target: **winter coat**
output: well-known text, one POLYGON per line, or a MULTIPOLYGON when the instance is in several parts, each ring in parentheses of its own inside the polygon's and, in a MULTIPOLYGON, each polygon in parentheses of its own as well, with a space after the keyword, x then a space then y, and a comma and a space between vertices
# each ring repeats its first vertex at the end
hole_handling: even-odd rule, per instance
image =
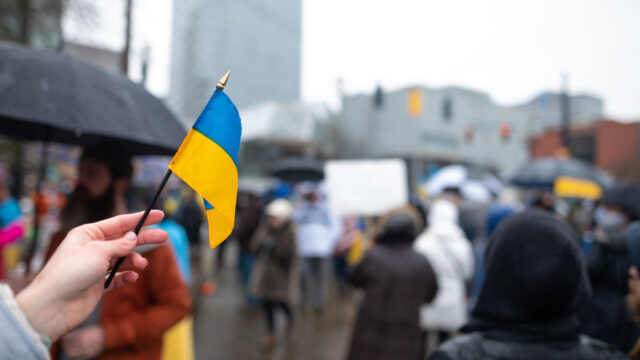
POLYGON ((294 300, 297 295, 297 260, 295 234, 294 227, 290 222, 279 229, 272 229, 264 222, 256 231, 251 241, 250 248, 251 252, 257 253, 257 258, 253 268, 249 284, 249 292, 258 299, 290 302, 294 300))
POLYGON ((329 208, 325 201, 319 200, 315 202, 304 202, 296 206, 293 215, 293 220, 296 225, 296 235, 298 248, 298 252, 301 257, 310 257, 331 258, 340 233, 340 222, 330 214, 329 208))
POLYGON ((47 337, 35 331, 32 327, 25 315, 19 307, 10 288, 6 285, 0 284, 0 329, 2 329, 0 335, 0 359, 36 359, 41 360, 50 359, 49 351, 50 341, 47 337))
POLYGON ((435 271, 438 280, 439 290, 434 302, 421 308, 420 323, 422 329, 429 330, 457 331, 467 320, 467 308, 465 282, 470 279, 473 273, 473 250, 471 244, 465 237, 463 231, 457 226, 457 210, 454 204, 448 201, 436 201, 432 206, 429 217, 429 228, 414 242, 414 249, 419 253, 426 256, 435 271))
POLYGON ((569 226, 557 220, 548 213, 537 210, 530 210, 513 215, 502 221, 489 240, 485 259, 486 278, 469 322, 461 330, 465 335, 450 340, 442 345, 431 355, 430 359, 475 359, 484 360, 513 359, 517 360, 560 359, 627 359, 624 354, 608 346, 580 334, 577 313, 587 302, 591 293, 584 263, 577 245, 577 236, 569 226))
POLYGON ((348 356, 349 360, 419 359, 422 338, 419 323, 419 313, 420 305, 432 301, 438 288, 436 277, 426 258, 412 250, 410 243, 396 244, 378 244, 366 253, 362 261, 353 271, 350 276, 350 281, 357 287, 364 288, 365 294, 360 306, 348 356))
POLYGON ((587 306, 583 309, 580 315, 581 329, 583 333, 611 344, 626 352, 632 348, 640 335, 640 326, 634 322, 625 305, 625 297, 628 292, 627 282, 629 269, 631 262, 628 251, 624 248, 618 248, 595 242, 587 259, 587 268, 593 291, 593 295, 587 306))
POLYGON ((451 340, 438 348, 429 358, 429 360, 501 360, 505 359, 516 360, 542 359, 547 360, 617 360, 628 359, 627 356, 604 343, 582 335, 578 341, 558 342, 554 343, 518 342, 505 342, 489 338, 477 333, 467 334, 451 340))

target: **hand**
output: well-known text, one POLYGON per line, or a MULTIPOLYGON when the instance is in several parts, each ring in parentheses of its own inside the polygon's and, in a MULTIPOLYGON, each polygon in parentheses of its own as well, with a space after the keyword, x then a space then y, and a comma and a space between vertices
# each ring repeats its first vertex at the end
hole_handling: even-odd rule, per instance
POLYGON ((66 355, 73 358, 82 359, 87 359, 94 358, 101 354, 104 348, 104 333, 102 327, 98 326, 89 326, 71 332, 65 335, 61 339, 61 345, 66 355))
MULTIPOLYGON (((53 341, 85 320, 97 304, 105 292, 104 285, 106 276, 119 257, 126 256, 122 266, 123 270, 131 269, 144 270, 148 261, 133 251, 136 245, 163 243, 167 238, 166 232, 156 229, 146 229, 141 231, 137 238, 132 231, 142 215, 138 213, 113 217, 99 222, 83 225, 71 230, 42 270, 28 287, 16 296, 16 301, 25 314, 36 331, 47 336, 53 341)), ((135 282, 139 275, 131 270, 117 273, 108 290, 135 282)), ((164 214, 160 211, 154 210, 149 214, 144 226, 154 224, 162 220, 164 214)))

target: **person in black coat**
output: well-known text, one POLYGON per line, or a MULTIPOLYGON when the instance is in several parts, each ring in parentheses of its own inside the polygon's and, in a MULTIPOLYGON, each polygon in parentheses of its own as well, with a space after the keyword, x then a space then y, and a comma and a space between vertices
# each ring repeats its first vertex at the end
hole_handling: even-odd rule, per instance
POLYGON ((580 334, 577 312, 588 302, 591 292, 584 263, 577 245, 576 235, 570 227, 541 210, 530 210, 511 216, 500 224, 489 240, 485 261, 486 277, 470 321, 461 331, 466 334, 443 344, 430 356, 429 360, 468 359, 512 359, 516 360, 543 359, 551 360, 558 359, 592 360, 599 359, 628 359, 624 354, 606 344, 580 334))
POLYGON ((426 258, 412 249, 412 243, 422 225, 419 217, 413 209, 403 208, 391 212, 381 218, 375 245, 365 255, 362 261, 355 267, 350 275, 350 281, 355 286, 364 289, 365 295, 360 306, 348 356, 349 360, 365 359, 370 360, 421 359, 422 336, 419 324, 419 309, 422 304, 431 302, 434 298, 438 287, 434 272, 426 258))
POLYGON ((606 342, 626 352, 630 351, 640 335, 640 326, 634 322, 625 305, 625 297, 628 293, 627 281, 628 277, 628 272, 634 258, 638 258, 637 251, 629 251, 638 248, 637 235, 633 237, 633 231, 629 232, 632 223, 640 218, 640 188, 634 185, 623 183, 618 183, 605 191, 599 205, 595 208, 594 215, 595 223, 594 242, 587 258, 587 268, 593 291, 593 295, 590 301, 580 314, 581 326, 581 332, 606 342), (619 236, 626 240, 621 242, 616 241, 619 236))

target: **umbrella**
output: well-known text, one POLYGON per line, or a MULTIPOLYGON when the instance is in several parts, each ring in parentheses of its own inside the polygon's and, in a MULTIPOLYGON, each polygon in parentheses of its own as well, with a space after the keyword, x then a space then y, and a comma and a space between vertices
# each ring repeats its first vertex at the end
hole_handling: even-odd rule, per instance
POLYGON ((459 165, 450 165, 441 169, 423 185, 430 196, 438 196, 447 188, 458 188, 463 198, 473 201, 482 202, 487 202, 491 201, 492 197, 497 195, 501 192, 503 185, 495 176, 481 169, 459 165))
POLYGON ((608 175, 601 171, 591 164, 585 161, 577 159, 563 159, 550 157, 530 161, 519 167, 510 178, 509 182, 515 185, 525 187, 543 188, 552 189, 557 178, 564 177, 592 181, 603 187, 607 187, 612 181, 608 175))
POLYGON ((272 168, 271 175, 285 181, 296 183, 304 181, 321 181, 324 177, 324 170, 322 162, 314 159, 298 158, 285 158, 287 159, 282 159, 275 162, 272 168))
POLYGON ((123 76, 105 71, 82 60, 52 52, 32 49, 0 41, 0 134, 31 140, 50 141, 81 145, 85 145, 104 140, 118 140, 134 155, 146 154, 171 155, 180 145, 186 133, 184 129, 163 103, 140 86, 123 76))
MULTIPOLYGON (((186 131, 161 101, 125 77, 103 70, 84 61, 57 53, 32 49, 5 42, 0 42, 0 134, 31 140, 49 141, 80 145, 86 145, 104 140, 117 140, 131 155, 172 155, 180 145, 186 131)), ((37 215, 34 222, 33 240, 27 252, 28 259, 36 250, 39 224, 37 215)), ((46 167, 47 155, 44 145, 41 164, 38 174, 38 190, 46 167)))

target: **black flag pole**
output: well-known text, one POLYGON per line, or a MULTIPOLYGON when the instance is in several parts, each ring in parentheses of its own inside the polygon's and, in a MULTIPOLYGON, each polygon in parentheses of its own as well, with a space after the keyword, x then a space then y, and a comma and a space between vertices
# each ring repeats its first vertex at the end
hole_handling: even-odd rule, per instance
MULTIPOLYGON (((151 202, 145 211, 143 215, 134 230, 134 234, 138 235, 142 227, 150 212, 153 208, 158 198, 165 186, 172 173, 171 169, 168 169, 155 194, 151 202)), ((107 289, 115 276, 119 268, 124 261, 125 257, 119 257, 105 282, 104 288, 107 289)), ((219 81, 216 85, 216 89, 223 90, 228 80, 230 75, 230 71, 227 71, 219 81)))

